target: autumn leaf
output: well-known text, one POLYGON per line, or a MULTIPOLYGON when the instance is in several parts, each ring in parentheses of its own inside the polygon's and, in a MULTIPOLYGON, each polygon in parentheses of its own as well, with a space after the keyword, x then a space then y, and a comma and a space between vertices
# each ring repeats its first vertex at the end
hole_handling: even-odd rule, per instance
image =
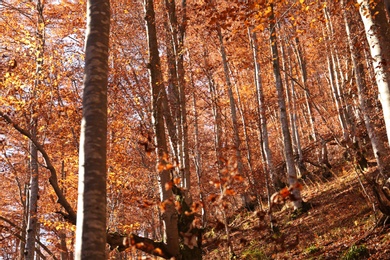
POLYGON ((170 182, 165 183, 165 189, 166 191, 171 190, 174 184, 172 181, 168 181, 170 182))
POLYGON ((236 192, 232 189, 226 189, 225 192, 225 194, 231 196, 236 194, 236 192))

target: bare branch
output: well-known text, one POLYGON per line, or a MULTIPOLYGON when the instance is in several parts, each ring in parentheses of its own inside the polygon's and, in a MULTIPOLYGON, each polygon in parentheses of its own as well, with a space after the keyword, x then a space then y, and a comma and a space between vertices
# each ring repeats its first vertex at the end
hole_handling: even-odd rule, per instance
MULTIPOLYGON (((52 259, 56 260, 59 258, 56 258, 54 254, 41 242, 37 239, 36 240, 36 241, 40 247, 42 247, 52 258, 52 259)), ((0 220, 2 220, 7 223, 12 227, 16 228, 19 232, 22 229, 10 220, 2 216, 0 216, 0 220)), ((25 242, 25 238, 16 233, 11 233, 20 240, 24 242, 25 242)), ((38 248, 35 248, 35 250, 39 256, 45 259, 46 258, 38 248)), ((11 231, 9 227, 5 226, 1 226, 4 228, 10 231, 11 231)))
POLYGON ((71 223, 75 225, 76 223, 76 214, 75 212, 65 197, 61 189, 58 184, 57 172, 52 164, 49 156, 46 152, 43 146, 32 136, 30 132, 25 129, 21 127, 16 123, 7 115, 0 110, 0 117, 1 117, 16 130, 21 134, 25 136, 30 139, 42 155, 46 163, 46 167, 50 172, 49 182, 53 188, 58 198, 57 202, 64 208, 68 215, 67 220, 71 223))

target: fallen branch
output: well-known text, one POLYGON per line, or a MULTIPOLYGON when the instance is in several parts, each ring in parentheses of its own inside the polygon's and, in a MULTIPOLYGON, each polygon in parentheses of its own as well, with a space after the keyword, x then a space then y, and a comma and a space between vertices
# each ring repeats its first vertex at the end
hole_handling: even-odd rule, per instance
POLYGON ((138 236, 134 234, 126 235, 119 234, 117 231, 113 233, 107 233, 107 242, 110 246, 111 251, 112 250, 116 249, 121 252, 132 246, 146 253, 166 259, 170 259, 173 255, 169 254, 167 249, 166 244, 160 241, 155 241, 151 239, 138 236))

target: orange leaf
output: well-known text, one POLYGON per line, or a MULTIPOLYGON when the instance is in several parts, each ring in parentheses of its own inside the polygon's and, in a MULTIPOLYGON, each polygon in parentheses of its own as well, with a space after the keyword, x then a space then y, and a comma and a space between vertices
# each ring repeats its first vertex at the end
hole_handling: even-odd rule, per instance
POLYGON ((165 166, 165 170, 169 170, 175 167, 174 166, 174 165, 169 163, 168 162, 165 166))
POLYGON ((165 188, 167 192, 169 190, 172 189, 173 185, 173 182, 171 181, 166 183, 165 184, 165 188))
POLYGON ((165 168, 164 164, 163 163, 159 163, 157 166, 157 170, 158 172, 162 172, 165 168))
POLYGON ((279 193, 283 198, 287 198, 290 194, 290 192, 288 188, 286 187, 284 188, 282 190, 281 189, 279 193))
POLYGON ((215 194, 210 195, 208 197, 208 201, 213 202, 215 202, 216 201, 218 196, 215 194))
POLYGON ((232 189, 226 189, 225 192, 226 195, 234 195, 237 193, 232 189))
POLYGON ((181 180, 181 178, 177 178, 179 177, 175 178, 174 177, 173 181, 175 185, 176 185, 180 184, 181 180))

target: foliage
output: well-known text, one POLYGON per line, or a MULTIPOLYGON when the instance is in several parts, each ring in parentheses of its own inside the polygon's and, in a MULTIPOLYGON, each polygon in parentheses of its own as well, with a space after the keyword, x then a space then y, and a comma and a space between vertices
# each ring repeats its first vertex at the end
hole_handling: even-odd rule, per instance
POLYGON ((306 254, 311 255, 309 254, 313 254, 321 250, 317 245, 313 245, 309 246, 309 247, 305 249, 306 254))
POLYGON ((250 246, 243 251, 242 255, 242 259, 253 260, 266 260, 270 259, 264 252, 259 244, 254 241, 251 241, 250 246))
POLYGON ((341 259, 344 260, 350 260, 365 259, 369 256, 369 252, 365 245, 352 245, 343 255, 341 259))
MULTIPOLYGON (((282 204, 294 201, 291 191, 296 188, 302 191, 304 200, 335 192, 333 177, 352 175, 346 170, 356 158, 343 159, 343 154, 350 156, 363 155, 368 158, 367 171, 374 171, 373 155, 359 102, 359 96, 342 14, 345 9, 352 23, 353 48, 363 55, 359 59, 367 92, 364 98, 373 109, 369 114, 377 136, 384 136, 383 120, 370 57, 364 56, 368 49, 356 2, 343 0, 346 6, 342 8, 339 1, 242 1, 237 0, 207 1, 155 1, 156 24, 162 75, 160 85, 166 90, 167 102, 164 107, 167 129, 165 135, 170 145, 165 163, 156 165, 158 160, 151 106, 152 99, 149 78, 148 51, 143 0, 111 2, 111 23, 108 92, 107 169, 107 228, 120 252, 109 253, 122 258, 135 259, 142 253, 129 248, 128 235, 133 234, 146 243, 165 240, 161 218, 165 204, 175 201, 176 197, 160 202, 159 170, 168 170, 172 180, 164 189, 182 188, 186 169, 190 172, 191 187, 184 190, 188 208, 184 209, 178 200, 175 205, 181 225, 191 224, 198 230, 204 230, 202 245, 208 251, 228 252, 228 246, 225 240, 238 232, 266 232, 272 221, 285 236, 287 247, 294 238, 293 232, 285 232, 286 226, 295 223, 295 230, 307 230, 305 223, 313 216, 326 218, 330 211, 323 199, 308 208, 293 213, 287 208, 272 208, 273 215, 269 214, 268 196, 276 193, 272 206, 280 199, 282 204), (269 27, 270 2, 273 2, 282 78, 290 127, 296 130, 292 138, 296 162, 301 168, 300 187, 283 187, 287 184, 286 168, 273 74, 269 27), (237 217, 242 213, 241 194, 254 194, 261 209, 255 209, 262 213, 246 222, 237 217), (237 126, 241 146, 236 148, 225 70, 232 79, 233 103, 237 110, 237 126), (267 121, 271 165, 265 158, 261 123, 264 117, 267 121), (260 79, 265 110, 263 116, 259 111, 259 102, 254 79, 260 79), (220 26, 227 57, 227 71, 222 62, 217 26, 220 26), (177 21, 169 20, 166 3, 175 3, 177 21), (254 56, 248 30, 256 33, 258 54, 254 56), (181 59, 184 73, 180 85, 175 68, 181 59), (190 159, 187 166, 182 160, 184 141, 190 159), (242 170, 239 174, 237 152, 241 152, 242 170), (184 39, 177 39, 178 33, 185 26, 184 39), (323 172, 332 173, 332 178, 321 178, 323 172), (275 185, 274 177, 280 177, 280 188, 275 185), (184 98, 186 104, 179 106, 178 101, 184 98), (239 224, 243 221, 245 228, 238 230, 239 224), (255 72, 255 61, 261 70, 255 72), (186 123, 179 115, 187 115, 186 123), (185 14, 182 2, 187 2, 185 14), (294 217, 285 221, 282 216, 294 217), (185 127, 188 134, 184 140, 185 127)), ((0 198, 0 258, 17 259, 22 252, 28 214, 26 210, 29 190, 29 137, 17 130, 17 126, 30 134, 30 120, 37 118, 36 142, 43 148, 37 159, 40 166, 38 216, 41 231, 38 238, 47 248, 42 254, 48 258, 74 252, 75 224, 57 196, 59 190, 73 210, 77 204, 78 155, 82 104, 82 90, 84 58, 85 1, 45 1, 44 16, 45 43, 43 53, 39 50, 36 1, 0 0, 0 198), (42 61, 42 70, 37 76, 36 64, 42 61), (40 84, 35 87, 35 78, 40 78, 40 84), (58 184, 57 192, 53 188, 53 182, 58 184), (42 152, 49 157, 50 165, 42 152)), ((232 248, 250 259, 263 259, 272 254, 261 243, 277 244, 268 233, 255 239, 258 243, 246 247, 231 238, 232 248)), ((349 231, 348 220, 338 225, 329 220, 326 232, 299 242, 294 249, 314 253, 311 242, 323 239, 333 241, 332 230, 339 228, 337 238, 349 231)), ((195 247, 195 239, 192 232, 181 238, 195 247)), ((343 183, 340 195, 349 190, 350 183, 343 183)), ((328 204, 337 209, 342 196, 328 204)), ((352 251, 365 250, 354 246, 352 251)))

